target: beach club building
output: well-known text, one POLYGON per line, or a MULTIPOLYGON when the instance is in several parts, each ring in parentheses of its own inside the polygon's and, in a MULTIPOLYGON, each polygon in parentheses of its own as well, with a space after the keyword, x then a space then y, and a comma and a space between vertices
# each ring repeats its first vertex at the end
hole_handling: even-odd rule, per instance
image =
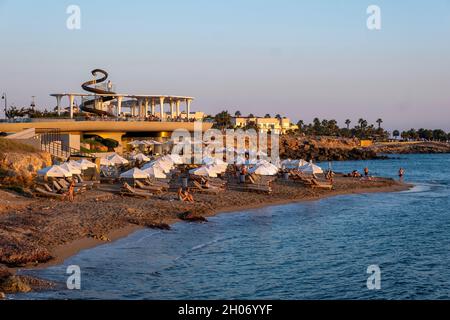
POLYGON ((277 134, 284 134, 290 130, 294 130, 298 128, 296 125, 291 124, 290 119, 285 117, 280 118, 264 117, 233 117, 232 120, 232 125, 237 128, 243 128, 248 126, 252 124, 256 126, 258 133, 269 133, 269 132, 277 134))
MULTIPOLYGON (((89 81, 82 84, 82 88, 89 93, 70 92, 49 94, 56 99, 55 117, 47 118, 36 118, 18 119, 0 123, 0 131, 8 134, 7 138, 20 140, 47 148, 50 143, 54 146, 50 149, 61 149, 65 152, 73 153, 80 152, 82 139, 87 136, 98 136, 115 140, 120 144, 116 151, 120 153, 130 141, 138 139, 144 140, 149 139, 161 142, 167 141, 170 137, 172 132, 178 129, 183 129, 193 132, 196 120, 201 120, 205 114, 201 112, 192 112, 191 108, 194 98, 190 96, 186 96, 155 94, 141 94, 117 93, 110 81, 106 82, 108 75, 105 71, 98 69, 91 71, 94 77, 102 73, 102 78, 89 81)), ((212 123, 202 123, 202 130, 206 131, 212 127, 212 123)))

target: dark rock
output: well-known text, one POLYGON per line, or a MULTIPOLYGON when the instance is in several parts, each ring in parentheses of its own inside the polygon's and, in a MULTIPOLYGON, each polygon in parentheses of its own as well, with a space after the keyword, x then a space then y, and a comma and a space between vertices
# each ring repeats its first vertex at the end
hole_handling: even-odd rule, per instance
POLYGON ((207 222, 207 220, 206 218, 191 210, 190 210, 183 213, 179 214, 179 218, 184 221, 193 222, 207 222))
POLYGON ((20 277, 16 276, 12 276, 7 278, 0 281, 0 290, 5 293, 9 294, 30 292, 32 290, 30 286, 28 284, 24 283, 20 277))
POLYGON ((152 229, 165 230, 171 230, 171 226, 165 223, 145 223, 145 227, 152 229))
POLYGON ((2 265, 0 265, 0 281, 10 277, 11 275, 12 277, 12 273, 9 270, 9 269, 2 265))

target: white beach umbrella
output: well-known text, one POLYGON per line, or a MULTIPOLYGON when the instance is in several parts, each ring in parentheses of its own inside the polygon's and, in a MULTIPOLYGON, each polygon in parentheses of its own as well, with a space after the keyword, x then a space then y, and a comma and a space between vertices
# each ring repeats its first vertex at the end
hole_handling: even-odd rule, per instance
POLYGON ((67 162, 59 166, 61 167, 61 168, 71 173, 72 174, 80 174, 82 173, 81 168, 74 166, 67 162))
POLYGON ((115 153, 106 158, 110 161, 115 165, 125 165, 129 163, 130 162, 126 159, 115 153))
POLYGON ((202 161, 203 164, 208 165, 216 163, 216 158, 209 156, 207 156, 203 158, 202 161))
POLYGON ((148 178, 148 174, 142 170, 141 170, 137 168, 134 168, 130 170, 121 174, 120 177, 120 178, 133 179, 144 179, 148 178))
POLYGON ((166 174, 165 174, 163 169, 158 165, 154 165, 146 169, 142 170, 144 172, 149 176, 152 177, 159 179, 163 179, 167 178, 166 174))
POLYGON ((154 140, 147 140, 144 142, 148 145, 161 145, 164 143, 154 140))
POLYGON ((319 174, 323 173, 323 172, 322 168, 316 165, 311 162, 306 165, 299 168, 300 171, 304 173, 313 174, 319 174))
POLYGON ((272 176, 277 174, 279 170, 278 169, 276 166, 270 163, 266 162, 259 164, 249 170, 250 173, 255 173, 253 174, 268 176, 272 176))
POLYGON ((100 165, 103 166, 114 166, 114 163, 107 158, 101 158, 100 161, 100 165))
POLYGON ((164 173, 169 173, 173 168, 173 163, 166 161, 165 161, 160 158, 160 159, 150 162, 143 166, 143 169, 145 169, 153 167, 155 165, 156 165, 163 169, 164 173))
POLYGON ((221 174, 225 173, 228 165, 226 164, 212 164, 207 166, 209 170, 217 174, 221 174))
POLYGON ((133 157, 131 158, 136 161, 145 162, 147 162, 151 160, 150 158, 145 155, 141 153, 140 153, 136 155, 131 156, 133 157))
POLYGON ((208 177, 217 177, 217 173, 211 167, 207 166, 203 166, 198 168, 190 170, 189 173, 194 175, 208 177))
POLYGON ((281 165, 283 169, 291 169, 293 170, 298 169, 309 164, 309 163, 302 159, 298 160, 293 160, 289 159, 281 162, 281 165))
POLYGON ((80 170, 84 170, 83 169, 82 165, 78 162, 73 160, 69 160, 67 163, 76 168, 80 170))
POLYGON ((179 165, 183 164, 184 163, 183 159, 180 155, 176 154, 170 154, 172 155, 168 155, 168 156, 174 164, 179 165))
POLYGON ((62 178, 71 177, 72 175, 73 174, 57 165, 54 165, 49 167, 43 168, 44 169, 38 171, 37 174, 40 176, 51 177, 58 178, 62 178))
POLYGON ((130 141, 132 142, 128 143, 128 145, 137 146, 142 145, 143 143, 142 141, 138 140, 133 140, 135 141, 130 141))
POLYGON ((96 164, 92 162, 85 159, 81 159, 81 160, 76 161, 81 167, 82 170, 85 170, 91 168, 96 168, 97 166, 96 164))

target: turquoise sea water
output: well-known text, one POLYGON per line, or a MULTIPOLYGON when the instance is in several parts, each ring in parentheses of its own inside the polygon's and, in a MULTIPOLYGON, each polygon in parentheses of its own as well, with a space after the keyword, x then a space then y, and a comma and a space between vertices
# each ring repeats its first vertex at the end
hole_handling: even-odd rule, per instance
POLYGON ((414 183, 415 187, 410 191, 394 193, 352 195, 339 196, 318 201, 269 207, 241 212, 224 214, 211 218, 208 224, 177 223, 171 231, 142 230, 116 242, 84 251, 68 260, 62 265, 43 270, 23 271, 25 273, 53 280, 59 284, 57 290, 12 296, 21 299, 267 299, 450 299, 450 155, 399 155, 396 159, 386 160, 332 163, 336 171, 348 172, 368 166, 374 175, 396 177, 399 166, 406 169, 406 181, 414 183), (70 265, 79 265, 81 269, 81 290, 67 290, 65 284, 67 279, 66 268, 70 265), (368 290, 366 283, 369 276, 366 272, 369 265, 378 265, 381 270, 381 290, 368 290))

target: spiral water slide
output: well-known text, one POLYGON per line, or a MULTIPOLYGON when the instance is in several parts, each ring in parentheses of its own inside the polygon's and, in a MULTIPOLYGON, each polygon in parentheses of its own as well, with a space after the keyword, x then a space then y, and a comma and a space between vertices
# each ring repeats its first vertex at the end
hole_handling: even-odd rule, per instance
MULTIPOLYGON (((113 95, 116 93, 109 91, 91 87, 92 86, 106 81, 108 77, 108 73, 106 71, 99 69, 94 69, 91 73, 95 78, 98 73, 103 74, 103 77, 89 81, 82 84, 83 90, 93 93, 98 94, 109 94, 113 95)), ((116 99, 113 97, 101 97, 86 101, 80 105, 81 111, 98 115, 103 116, 105 115, 111 117, 116 117, 115 115, 109 112, 97 109, 95 109, 95 101, 100 100, 104 102, 110 101, 116 99)))

